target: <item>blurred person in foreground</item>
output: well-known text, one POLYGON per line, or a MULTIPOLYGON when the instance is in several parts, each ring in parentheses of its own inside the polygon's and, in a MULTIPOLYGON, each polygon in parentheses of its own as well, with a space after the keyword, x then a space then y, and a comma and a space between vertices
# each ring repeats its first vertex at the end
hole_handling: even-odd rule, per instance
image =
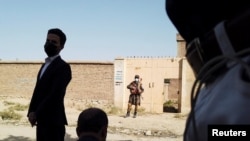
POLYGON ((107 136, 108 120, 107 114, 101 109, 92 107, 84 110, 80 113, 78 118, 76 130, 77 135, 79 138, 79 140, 77 141, 105 141, 107 136))
POLYGON ((191 110, 186 125, 184 135, 184 141, 207 141, 209 136, 209 126, 212 125, 235 125, 250 124, 250 95, 249 91, 250 85, 250 53, 249 49, 250 43, 250 1, 238 1, 216 0, 205 0, 201 1, 195 0, 166 0, 166 13, 179 33, 186 40, 186 57, 195 74, 196 80, 194 83, 191 96, 191 110))
POLYGON ((66 40, 66 36, 61 29, 55 28, 48 30, 47 35, 46 42, 45 40, 44 50, 48 57, 45 59, 45 63, 42 65, 40 70, 37 76, 37 80, 32 97, 30 103, 27 116, 30 123, 32 127, 36 125, 36 137, 37 141, 64 141, 65 131, 65 125, 68 125, 67 120, 65 112, 64 102, 64 98, 66 93, 66 89, 68 85, 71 80, 71 69, 70 65, 63 60, 59 54, 64 47, 66 40))

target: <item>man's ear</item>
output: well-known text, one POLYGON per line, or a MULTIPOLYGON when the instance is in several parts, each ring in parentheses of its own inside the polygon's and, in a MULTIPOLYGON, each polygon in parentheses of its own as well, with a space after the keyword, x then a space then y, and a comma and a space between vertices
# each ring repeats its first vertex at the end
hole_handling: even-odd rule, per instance
POLYGON ((80 136, 80 132, 78 126, 76 129, 76 133, 79 138, 80 136))
POLYGON ((101 135, 105 140, 107 136, 107 130, 108 126, 103 126, 101 130, 101 135))

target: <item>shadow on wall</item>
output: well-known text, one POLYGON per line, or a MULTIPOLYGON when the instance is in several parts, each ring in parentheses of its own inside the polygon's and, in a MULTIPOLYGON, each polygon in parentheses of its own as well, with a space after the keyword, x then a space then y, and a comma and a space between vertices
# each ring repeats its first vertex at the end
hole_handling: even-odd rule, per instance
POLYGON ((163 112, 172 113, 178 113, 178 109, 177 109, 174 107, 163 107, 163 112))
MULTIPOLYGON (((10 136, 2 140, 0 140, 1 141, 35 141, 35 139, 32 139, 28 137, 18 136, 14 136, 10 135, 10 136)), ((65 136, 65 141, 77 141, 77 138, 71 138, 71 135, 67 134, 65 136)))

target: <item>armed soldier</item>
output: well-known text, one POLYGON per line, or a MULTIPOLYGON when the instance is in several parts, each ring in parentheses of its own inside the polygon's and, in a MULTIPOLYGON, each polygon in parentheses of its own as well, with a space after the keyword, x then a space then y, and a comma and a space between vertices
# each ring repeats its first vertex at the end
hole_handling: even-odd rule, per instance
POLYGON ((130 116, 131 108, 132 110, 132 105, 135 105, 134 113, 133 117, 136 118, 138 106, 140 106, 141 100, 141 95, 144 91, 144 87, 143 89, 141 81, 143 79, 140 79, 139 75, 135 75, 135 80, 130 83, 127 87, 130 91, 130 94, 128 103, 127 114, 126 113, 125 118, 130 116))

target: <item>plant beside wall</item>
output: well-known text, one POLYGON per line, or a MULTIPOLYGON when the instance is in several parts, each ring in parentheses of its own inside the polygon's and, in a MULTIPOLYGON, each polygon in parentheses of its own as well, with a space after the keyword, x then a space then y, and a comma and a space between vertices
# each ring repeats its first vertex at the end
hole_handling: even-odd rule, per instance
POLYGON ((21 115, 17 113, 13 110, 7 109, 9 110, 5 110, 1 112, 0 111, 0 116, 2 119, 3 120, 19 120, 23 117, 21 115))
POLYGON ((15 111, 23 111, 27 110, 28 106, 29 105, 24 105, 17 103, 10 102, 6 101, 4 101, 3 104, 9 108, 2 110, 4 111, 0 111, 0 116, 2 120, 20 120, 22 117, 23 116, 15 111))
POLYGON ((177 102, 173 100, 170 100, 166 101, 163 105, 163 111, 166 112, 177 113, 178 111, 178 110, 175 105, 177 104, 177 102))

